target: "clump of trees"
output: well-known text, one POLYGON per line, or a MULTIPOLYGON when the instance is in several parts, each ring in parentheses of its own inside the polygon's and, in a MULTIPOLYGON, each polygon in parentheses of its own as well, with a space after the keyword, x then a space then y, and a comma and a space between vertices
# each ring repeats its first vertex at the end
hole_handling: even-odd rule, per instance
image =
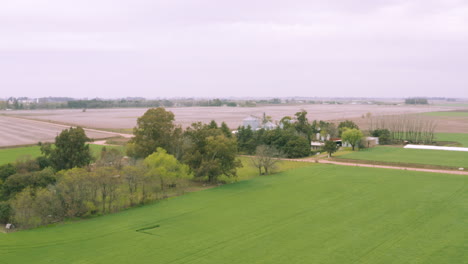
POLYGON ((435 130, 437 126, 437 122, 430 118, 420 115, 391 115, 387 116, 373 117, 370 122, 370 128, 371 134, 376 135, 383 136, 384 142, 389 142, 399 144, 405 141, 417 144, 430 144, 434 142, 435 138, 435 130))
POLYGON ((8 176, 5 182, 0 185, 1 192, 0 211, 0 222, 4 223, 12 221, 19 227, 28 228, 60 221, 68 218, 83 217, 114 212, 137 204, 141 204, 183 193, 193 176, 187 165, 181 163, 174 156, 169 154, 163 148, 158 148, 155 152, 143 160, 132 165, 128 164, 120 168, 115 166, 109 166, 104 162, 98 162, 91 166, 81 168, 77 167, 56 172, 51 167, 40 171, 24 173, 16 173, 8 176))
POLYGON ((409 98, 405 99, 405 104, 428 104, 428 100, 425 98, 409 98))
POLYGON ((188 166, 191 172, 196 177, 200 179, 206 179, 211 182, 216 182, 221 175, 232 177, 236 177, 237 173, 237 168, 241 167, 241 163, 237 157, 238 147, 236 138, 232 136, 231 132, 227 125, 223 122, 220 127, 214 120, 208 124, 194 123, 185 130, 178 126, 174 125, 174 116, 172 112, 167 111, 163 108, 149 109, 143 116, 138 119, 137 126, 134 130, 135 137, 129 143, 127 147, 127 155, 136 159, 141 158, 145 158, 158 148, 162 148, 188 166))
POLYGON ((266 175, 270 174, 276 167, 277 163, 281 160, 279 158, 283 157, 283 154, 273 146, 261 145, 256 148, 255 156, 251 158, 252 165, 257 168, 259 172, 259 175, 265 174, 266 175))

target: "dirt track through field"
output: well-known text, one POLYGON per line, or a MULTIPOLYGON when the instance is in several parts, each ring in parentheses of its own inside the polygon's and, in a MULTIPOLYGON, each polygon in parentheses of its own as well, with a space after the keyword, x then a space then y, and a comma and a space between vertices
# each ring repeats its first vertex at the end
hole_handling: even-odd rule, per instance
POLYGON ((421 168, 401 167, 395 166, 377 165, 361 163, 355 163, 339 162, 322 159, 318 159, 308 158, 306 159, 284 159, 284 160, 304 162, 317 163, 326 164, 330 164, 344 166, 362 167, 379 168, 389 169, 402 170, 416 171, 425 172, 440 173, 447 174, 464 175, 468 175, 468 171, 458 171, 448 170, 426 169, 421 168))

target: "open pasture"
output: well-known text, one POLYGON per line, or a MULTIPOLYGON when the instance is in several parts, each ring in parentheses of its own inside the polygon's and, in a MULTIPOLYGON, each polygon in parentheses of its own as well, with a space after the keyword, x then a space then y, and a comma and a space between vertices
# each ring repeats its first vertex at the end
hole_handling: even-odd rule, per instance
POLYGON ((444 116, 453 117, 464 117, 468 118, 468 110, 464 111, 450 111, 432 112, 428 112, 423 114, 426 115, 431 116, 435 116, 446 117, 444 116))
MULTIPOLYGON (((200 107, 166 108, 175 114, 176 123, 187 126, 194 122, 202 122, 207 123, 213 120, 220 122, 224 121, 233 129, 242 124, 242 120, 248 116, 253 115, 261 117, 264 113, 270 116, 278 122, 283 116, 292 116, 297 112, 303 109, 307 111, 309 120, 343 120, 347 119, 358 118, 369 113, 373 115, 402 114, 452 110, 454 108, 438 106, 417 106, 365 105, 314 105, 308 104, 306 105, 268 106, 254 107, 200 107)), ((135 127, 137 118, 141 116, 146 112, 147 108, 121 108, 119 109, 87 109, 86 113, 79 109, 51 110, 18 111, 0 112, 4 114, 14 115, 43 120, 84 126, 85 127, 104 129, 122 129, 135 127)))
POLYGON ((456 146, 457 145, 464 147, 468 147, 468 133, 437 133, 436 136, 436 140, 438 141, 453 142, 457 142, 456 146))
POLYGON ((419 164, 441 166, 457 168, 461 167, 468 168, 468 152, 433 150, 406 149, 399 147, 377 146, 377 147, 359 151, 357 151, 342 155, 337 156, 338 159, 347 159, 358 160, 373 161, 393 163, 397 165, 414 164, 419 164))
POLYGON ((331 165, 314 165, 271 176, 257 178, 186 195, 114 214, 82 221, 8 234, 0 234, 0 263, 170 263, 340 263, 468 263, 468 231, 465 226, 468 213, 467 177, 463 176, 368 168, 346 167, 331 165))
MULTIPOLYGON (((69 128, 69 126, 36 121, 0 115, 0 147, 36 144, 41 141, 44 142, 49 142, 54 141, 55 137, 63 130, 69 128)), ((106 138, 114 136, 107 132, 103 132, 88 130, 86 130, 87 136, 94 139, 106 138)))

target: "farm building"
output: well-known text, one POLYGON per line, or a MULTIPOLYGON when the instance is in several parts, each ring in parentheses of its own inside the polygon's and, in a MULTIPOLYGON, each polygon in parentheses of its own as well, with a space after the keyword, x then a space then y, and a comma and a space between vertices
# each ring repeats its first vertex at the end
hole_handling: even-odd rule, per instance
POLYGON ((314 150, 319 150, 323 148, 325 144, 325 143, 317 141, 312 141, 311 144, 311 149, 314 150))
POLYGON ((243 127, 247 127, 250 126, 252 130, 258 130, 264 128, 262 129, 269 130, 276 129, 277 127, 277 125, 270 121, 263 123, 261 118, 256 117, 252 115, 244 119, 243 120, 243 127))
POLYGON ((260 128, 260 123, 261 125, 260 119, 256 117, 251 115, 252 116, 246 117, 248 118, 243 119, 243 126, 246 127, 250 126, 252 130, 256 130, 260 128))

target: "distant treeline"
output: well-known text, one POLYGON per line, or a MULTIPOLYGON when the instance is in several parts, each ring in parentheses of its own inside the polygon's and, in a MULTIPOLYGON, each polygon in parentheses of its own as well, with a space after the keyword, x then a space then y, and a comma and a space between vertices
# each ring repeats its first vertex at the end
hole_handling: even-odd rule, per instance
POLYGON ((405 104, 428 104, 428 100, 425 98, 409 98, 405 99, 405 104))

